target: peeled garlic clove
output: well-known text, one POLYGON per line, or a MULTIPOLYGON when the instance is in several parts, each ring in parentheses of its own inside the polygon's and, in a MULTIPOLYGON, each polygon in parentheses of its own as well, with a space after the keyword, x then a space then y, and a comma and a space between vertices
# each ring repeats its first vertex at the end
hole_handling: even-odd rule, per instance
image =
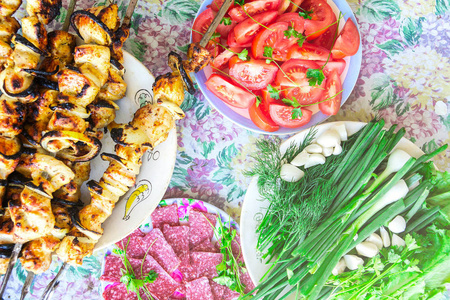
POLYGON ((383 226, 381 227, 380 228, 380 234, 383 244, 384 247, 389 247, 390 245, 390 240, 388 232, 387 232, 383 226))
POLYGON ((340 124, 334 127, 334 129, 338 132, 341 141, 347 141, 348 139, 348 134, 346 129, 345 124, 340 124))
POLYGON ((336 130, 330 129, 326 131, 321 135, 317 138, 317 143, 323 147, 334 147, 339 144, 340 144, 341 140, 340 136, 336 130))
POLYGON ((370 242, 362 242, 356 246, 356 250, 359 255, 370 258, 373 257, 378 254, 379 250, 378 247, 374 244, 370 242))
POLYGON ((344 259, 342 258, 341 258, 338 263, 332 271, 332 274, 336 276, 344 272, 346 268, 347 267, 344 259))
POLYGON ((378 234, 374 233, 372 233, 366 240, 366 242, 370 242, 376 245, 379 250, 383 248, 383 242, 381 238, 378 234))
POLYGON ((333 147, 326 147, 328 148, 323 148, 322 153, 325 157, 328 157, 332 155, 333 153, 333 149, 334 151, 333 147))
POLYGON ((312 154, 318 153, 322 153, 322 147, 320 145, 316 144, 311 144, 307 146, 303 151, 307 151, 305 152, 312 154))
POLYGON ((394 233, 392 236, 392 246, 402 246, 402 247, 406 245, 405 241, 400 237, 394 233))
POLYGON ((307 168, 321 164, 324 164, 326 160, 324 156, 321 154, 311 154, 308 160, 304 166, 306 170, 306 168, 307 168))
POLYGON ((339 144, 335 146, 333 151, 333 155, 337 155, 341 154, 343 150, 341 145, 339 144))
POLYGON ((298 168, 293 165, 289 164, 285 164, 281 167, 280 176, 280 177, 284 180, 288 182, 295 182, 299 180, 304 176, 304 172, 298 168))
POLYGON ((291 162, 292 165, 297 166, 302 166, 306 164, 309 159, 310 155, 309 153, 303 151, 297 155, 291 162))
POLYGON ((357 267, 364 264, 364 263, 363 259, 355 255, 344 255, 344 258, 347 268, 351 270, 355 270, 359 268, 357 267))
POLYGON ((406 227, 406 222, 404 218, 401 216, 399 215, 395 217, 388 225, 389 230, 394 233, 400 233, 405 231, 406 227))

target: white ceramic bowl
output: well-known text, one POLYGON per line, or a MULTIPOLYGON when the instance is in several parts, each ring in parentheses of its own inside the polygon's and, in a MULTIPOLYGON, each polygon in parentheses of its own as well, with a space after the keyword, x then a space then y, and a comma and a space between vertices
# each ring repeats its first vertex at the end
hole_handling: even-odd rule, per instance
MULTIPOLYGON (((112 214, 103 225, 104 234, 97 244, 95 250, 101 249, 124 238, 143 223, 150 215, 162 199, 171 179, 176 159, 177 142, 176 131, 174 128, 165 142, 159 145, 152 151, 148 151, 142 158, 142 166, 134 187, 119 200, 112 214), (132 206, 126 211, 125 206, 129 200, 132 206)), ((155 79, 145 66, 130 54, 124 51, 124 62, 125 72, 124 79, 127 85, 126 97, 116 102, 120 107, 115 120, 118 123, 127 123, 133 119, 135 111, 146 103, 153 101, 152 92, 152 85, 155 79)), ((99 155, 91 163, 91 170, 90 179, 99 180, 108 166, 108 162, 103 161, 99 155)), ((102 139, 102 152, 113 153, 115 144, 112 140, 108 131, 102 139)), ((84 183, 82 189, 81 200, 86 203, 90 203, 90 195, 84 183)))
MULTIPOLYGON (((258 191, 257 184, 257 178, 253 178, 247 190, 242 208, 241 217, 241 245, 245 262, 251 278, 253 282, 258 283, 263 275, 268 271, 269 266, 264 263, 262 259, 263 253, 259 252, 256 248, 258 236, 255 231, 259 225, 261 220, 264 215, 269 202, 261 197, 258 191)), ((328 129, 339 124, 345 124, 347 131, 349 135, 355 133, 367 123, 359 122, 332 122, 319 125, 315 127, 318 136, 328 129)), ((416 158, 424 154, 422 150, 406 138, 402 138, 398 144, 397 148, 402 149, 412 156, 416 158)), ((299 144, 306 136, 309 130, 305 130, 283 142, 280 147, 283 154, 292 143, 299 144)), ((288 300, 295 298, 292 295, 288 300)))
MULTIPOLYGON (((271 132, 265 131, 256 126, 249 118, 245 117, 237 112, 208 90, 205 84, 212 71, 209 66, 203 70, 195 74, 195 78, 202 93, 212 106, 228 119, 238 125, 249 130, 260 133, 274 135, 291 134, 308 128, 326 120, 329 116, 322 113, 314 106, 307 108, 318 112, 313 115, 309 123, 304 126, 297 128, 290 128, 280 127, 279 131, 271 132)), ((346 102, 356 83, 360 70, 362 58, 362 47, 361 43, 358 52, 351 57, 345 58, 347 64, 345 69, 341 76, 342 86, 343 88, 341 106, 346 102)), ((340 11, 344 17, 339 26, 341 30, 348 18, 351 18, 357 26, 357 22, 355 16, 345 0, 327 0, 337 17, 340 11)), ((205 0, 201 6, 196 17, 209 6, 213 0, 205 0)))

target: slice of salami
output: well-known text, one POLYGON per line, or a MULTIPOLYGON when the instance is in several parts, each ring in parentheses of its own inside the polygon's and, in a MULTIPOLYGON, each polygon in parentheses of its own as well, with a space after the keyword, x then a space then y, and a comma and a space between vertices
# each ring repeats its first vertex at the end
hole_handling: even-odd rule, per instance
POLYGON ((206 239, 205 240, 196 246, 191 250, 194 252, 207 252, 218 253, 220 249, 219 249, 217 245, 212 243, 210 240, 206 239))
POLYGON ((167 224, 164 224, 163 229, 163 233, 165 238, 174 251, 182 262, 189 262, 190 253, 189 248, 189 237, 188 239, 189 231, 189 226, 171 226, 167 224))
POLYGON ((153 228, 157 228, 162 229, 163 224, 167 224, 173 226, 179 225, 178 208, 177 204, 173 204, 171 205, 163 206, 156 208, 154 212, 151 215, 152 222, 153 228))
POLYGON ((191 252, 191 264, 194 269, 194 273, 197 277, 195 278, 206 277, 209 279, 213 279, 213 278, 218 276, 216 267, 222 262, 223 256, 221 253, 197 252, 191 252))
POLYGON ((222 300, 235 300, 239 298, 240 294, 237 292, 233 291, 227 287, 225 287, 223 297, 222 295, 222 300))
POLYGON ((127 257, 136 258, 143 258, 145 254, 145 250, 142 246, 142 238, 146 235, 143 233, 138 229, 136 229, 136 230, 125 238, 115 244, 121 249, 124 249, 126 246, 127 250, 126 253, 127 257))
POLYGON ((253 282, 247 270, 243 270, 245 271, 243 273, 241 268, 241 272, 239 277, 241 282, 245 287, 244 292, 247 293, 254 289, 255 287, 253 282))
POLYGON ((213 296, 214 296, 214 299, 222 299, 223 296, 225 291, 226 286, 221 285, 217 283, 212 280, 209 280, 210 284, 213 296))
POLYGON ((208 279, 205 277, 204 277, 188 282, 186 285, 186 299, 189 300, 214 300, 214 299, 208 279))
POLYGON ((173 249, 164 237, 164 236, 160 229, 156 228, 151 231, 142 239, 142 243, 143 247, 163 268, 166 272, 170 274, 177 269, 181 261, 175 253, 173 249))
POLYGON ((103 298, 106 300, 137 300, 138 298, 135 292, 127 292, 127 290, 125 284, 121 283, 117 283, 113 285, 111 285, 106 287, 105 291, 103 293, 103 298))
POLYGON ((212 240, 214 233, 214 228, 216 224, 217 219, 217 215, 199 211, 197 210, 190 210, 189 215, 189 224, 190 230, 189 239, 190 249, 192 249, 199 244, 205 240, 212 240))
POLYGON ((113 255, 108 255, 105 259, 105 265, 103 274, 101 275, 100 280, 112 282, 120 282, 120 279, 122 275, 120 270, 124 268, 124 266, 122 260, 119 256, 113 255))

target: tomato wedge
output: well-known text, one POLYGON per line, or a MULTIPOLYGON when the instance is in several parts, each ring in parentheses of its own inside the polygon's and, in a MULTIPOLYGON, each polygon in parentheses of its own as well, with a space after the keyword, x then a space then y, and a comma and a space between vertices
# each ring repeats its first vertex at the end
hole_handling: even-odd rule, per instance
POLYGON ((234 28, 237 24, 237 22, 233 21, 232 20, 230 25, 220 24, 218 26, 216 30, 216 32, 220 34, 222 39, 227 39, 228 35, 234 28))
POLYGON ((305 32, 304 31, 305 18, 300 17, 298 13, 286 13, 284 14, 279 16, 276 20, 276 22, 286 22, 297 31, 301 33, 305 32))
POLYGON ((353 21, 349 17, 345 24, 336 41, 332 50, 332 54, 333 58, 337 59, 342 58, 346 56, 351 56, 357 53, 360 45, 360 36, 357 28, 353 21))
POLYGON ((236 63, 245 62, 245 61, 238 58, 238 56, 232 56, 229 61, 229 67, 230 69, 233 68, 233 67, 236 63))
MULTIPOLYGON (((192 39, 195 44, 200 41, 203 35, 206 31, 212 22, 214 18, 216 13, 210 8, 208 8, 199 15, 195 20, 193 26, 192 35, 192 39)), ((217 56, 219 51, 218 47, 214 40, 210 40, 205 48, 209 50, 213 57, 217 56)), ((217 43, 219 40, 217 37, 217 43)))
POLYGON ((256 102, 249 108, 249 112, 250 118, 256 126, 260 128, 265 131, 272 132, 279 130, 279 125, 276 124, 271 118, 269 112, 269 107, 263 102, 261 102, 258 106, 256 102))
POLYGON ((252 53, 255 58, 260 59, 267 58, 264 55, 264 47, 271 47, 273 50, 273 54, 272 58, 278 61, 285 61, 288 53, 288 49, 297 42, 297 38, 294 37, 288 38, 284 35, 284 31, 288 30, 289 24, 286 22, 278 22, 270 25, 266 28, 260 31, 254 39, 252 45, 252 53))
POLYGON ((318 37, 322 34, 327 30, 328 26, 332 24, 335 17, 335 15, 332 9, 325 0, 305 0, 300 7, 306 11, 312 11, 310 20, 306 19, 305 22, 305 33, 308 37, 307 38, 308 40, 312 40, 318 37))
POLYGON ((291 0, 289 7, 287 9, 288 12, 296 12, 303 1, 304 0, 291 0))
POLYGON ((290 59, 292 58, 297 59, 313 60, 322 61, 326 61, 330 55, 330 51, 325 48, 311 44, 307 43, 303 43, 302 47, 300 47, 296 44, 290 47, 287 54, 287 58, 290 59))
POLYGON ((212 74, 209 78, 205 83, 208 89, 216 96, 226 103, 232 106, 239 108, 248 108, 255 100, 255 96, 250 93, 242 88, 238 87, 227 81, 225 77, 217 74, 212 74))
POLYGON ((339 74, 335 71, 332 71, 330 75, 327 77, 325 90, 326 88, 324 99, 331 98, 330 100, 323 102, 319 102, 319 108, 321 112, 327 115, 336 115, 340 109, 342 97, 342 93, 337 94, 342 90, 342 86, 339 74))
POLYGON ((212 67, 219 69, 221 69, 225 68, 227 64, 230 59, 231 58, 237 54, 234 53, 240 53, 243 49, 244 48, 237 47, 233 47, 229 49, 227 49, 225 50, 216 57, 212 62, 212 67))
POLYGON ((307 109, 301 108, 302 116, 296 119, 292 119, 292 114, 294 107, 290 106, 283 105, 277 104, 271 104, 269 108, 271 119, 277 124, 284 127, 291 128, 295 128, 300 127, 306 124, 310 121, 312 115, 311 111, 307 109))
POLYGON ((252 40, 256 35, 258 31, 262 28, 261 24, 266 26, 274 21, 277 16, 277 11, 270 11, 259 14, 255 15, 251 18, 249 18, 241 22, 236 25, 233 30, 235 34, 236 38, 236 42, 240 44, 244 44, 252 41, 252 40))
POLYGON ((232 20, 237 22, 241 22, 248 18, 248 15, 252 16, 268 11, 277 10, 280 4, 280 0, 255 0, 247 3, 242 6, 237 6, 232 9, 228 12, 232 20))
POLYGON ((315 39, 311 41, 312 44, 323 47, 329 50, 331 50, 332 47, 334 42, 338 35, 337 32, 338 28, 337 19, 335 15, 333 13, 332 25, 326 29, 326 31, 320 35, 320 36, 315 39))
POLYGON ((325 76, 333 71, 335 71, 340 75, 342 74, 345 69, 346 65, 346 61, 342 59, 337 59, 339 60, 329 61, 326 63, 326 65, 324 61, 316 61, 317 64, 321 67, 325 64, 325 65, 324 69, 323 69, 325 76))
POLYGON ((283 71, 279 71, 275 81, 275 85, 280 86, 285 97, 291 99, 295 97, 299 104, 304 105, 316 103, 322 98, 325 84, 325 79, 321 85, 311 86, 309 84, 309 80, 306 76, 307 69, 318 69, 319 65, 312 61, 296 59, 290 59, 280 66, 283 71), (288 78, 284 75, 288 75, 288 78))
MULTIPOLYGON (((212 10, 216 11, 217 12, 218 12, 220 8, 223 4, 225 0, 213 0, 210 6, 212 10)), ((230 9, 229 7, 228 11, 232 9, 235 5, 234 2, 230 5, 230 9)))
POLYGON ((278 67, 274 63, 267 64, 265 60, 258 60, 252 59, 249 61, 239 62, 235 64, 230 68, 229 72, 230 76, 234 78, 237 82, 241 84, 247 88, 253 90, 259 90, 264 88, 273 81, 278 71, 278 67))
POLYGON ((244 48, 253 46, 251 41, 246 43, 238 43, 236 40, 236 36, 234 30, 231 30, 228 35, 227 43, 229 47, 242 47, 244 48))

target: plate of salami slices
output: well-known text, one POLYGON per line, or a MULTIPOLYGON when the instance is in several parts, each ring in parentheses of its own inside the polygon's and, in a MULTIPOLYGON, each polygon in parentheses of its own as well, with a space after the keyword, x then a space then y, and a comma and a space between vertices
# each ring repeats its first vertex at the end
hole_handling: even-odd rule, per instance
POLYGON ((104 288, 103 297, 108 300, 123 299, 197 299, 226 300, 237 299, 240 295, 226 286, 216 283, 213 279, 219 276, 217 267, 225 259, 221 251, 221 243, 217 236, 222 225, 236 230, 236 235, 231 243, 232 254, 240 267, 239 279, 246 292, 252 290, 254 286, 244 266, 239 237, 239 226, 228 214, 214 206, 199 200, 184 198, 162 200, 149 218, 140 227, 127 237, 116 243, 112 250, 107 252, 103 263, 101 280, 104 288))

